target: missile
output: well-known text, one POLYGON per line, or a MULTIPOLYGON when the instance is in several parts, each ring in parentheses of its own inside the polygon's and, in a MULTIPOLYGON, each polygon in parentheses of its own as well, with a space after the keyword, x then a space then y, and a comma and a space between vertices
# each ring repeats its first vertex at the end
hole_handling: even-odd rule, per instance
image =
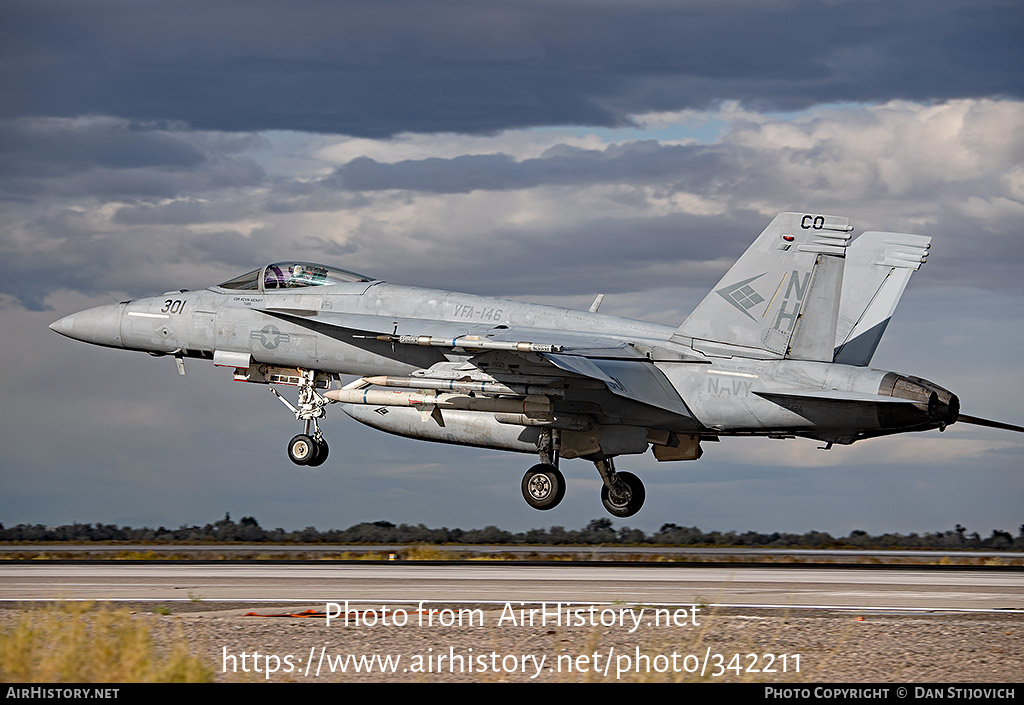
POLYGON ((541 426, 563 430, 580 431, 588 431, 595 426, 593 417, 570 413, 566 414, 559 413, 555 415, 543 418, 532 418, 522 414, 496 413, 492 416, 498 424, 525 426, 541 426))
POLYGON ((535 395, 548 396, 564 396, 564 389, 538 385, 513 384, 508 385, 497 382, 487 382, 447 379, 383 376, 363 377, 364 382, 371 385, 415 389, 430 389, 503 395, 531 396, 535 395))
POLYGON ((549 353, 557 353, 563 350, 562 345, 542 344, 522 341, 518 342, 497 341, 469 335, 452 338, 444 338, 431 336, 393 335, 382 334, 374 336, 355 335, 354 338, 371 339, 385 342, 432 347, 460 348, 468 350, 498 350, 518 352, 549 353))
POLYGON ((481 411, 494 413, 521 414, 534 419, 552 419, 552 401, 546 397, 535 395, 517 399, 446 393, 437 394, 425 391, 417 392, 404 392, 367 389, 338 389, 328 391, 323 395, 328 399, 344 403, 361 405, 451 409, 458 410, 481 411))

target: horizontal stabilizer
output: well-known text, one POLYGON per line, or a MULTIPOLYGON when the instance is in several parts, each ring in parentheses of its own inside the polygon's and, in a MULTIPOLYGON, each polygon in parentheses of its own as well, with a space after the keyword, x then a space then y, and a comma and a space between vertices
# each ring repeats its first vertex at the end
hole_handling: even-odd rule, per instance
POLYGON ((790 389, 786 390, 760 391, 752 390, 753 394, 769 400, 782 399, 797 399, 827 402, 862 404, 884 404, 917 405, 921 403, 910 399, 857 392, 817 389, 790 389))

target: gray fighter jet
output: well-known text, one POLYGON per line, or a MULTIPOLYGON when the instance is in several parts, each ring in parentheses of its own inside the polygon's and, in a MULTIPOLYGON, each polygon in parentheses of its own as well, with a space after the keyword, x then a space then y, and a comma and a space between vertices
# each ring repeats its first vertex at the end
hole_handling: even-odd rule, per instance
POLYGON ((627 518, 641 509, 645 488, 634 474, 614 470, 614 457, 652 450, 658 461, 696 460, 703 444, 727 436, 806 437, 831 446, 894 433, 940 429, 959 420, 1023 432, 1024 428, 961 415, 957 395, 927 380, 867 366, 912 274, 926 261, 931 238, 901 233, 866 232, 853 240, 847 217, 785 212, 776 217, 678 329, 599 313, 600 294, 588 312, 389 283, 335 267, 291 261, 270 264, 201 291, 180 291, 98 307, 64 317, 50 326, 59 334, 98 345, 175 357, 182 375, 185 358, 203 359, 233 369, 234 380, 299 388, 295 405, 268 387, 304 426, 288 445, 288 456, 296 464, 316 467, 328 459, 328 447, 319 423, 333 402, 356 421, 390 433, 423 440, 539 454, 540 462, 527 470, 520 487, 530 507, 551 510, 566 492, 559 458, 583 458, 594 463, 602 479, 601 501, 612 515, 627 518), (360 376, 340 388, 341 375, 360 376))

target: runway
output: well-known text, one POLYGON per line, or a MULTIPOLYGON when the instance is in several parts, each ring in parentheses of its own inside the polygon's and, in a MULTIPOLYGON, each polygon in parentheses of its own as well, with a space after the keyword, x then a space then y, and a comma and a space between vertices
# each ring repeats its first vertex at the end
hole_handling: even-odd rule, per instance
POLYGON ((0 601, 76 600, 274 602, 319 603, 344 601, 381 604, 429 602, 437 603, 552 602, 650 604, 696 604, 738 606, 956 610, 1024 611, 1024 571, 950 571, 899 569, 868 570, 816 568, 796 570, 773 567, 715 567, 620 565, 608 566, 548 565, 415 565, 411 564, 279 565, 196 565, 169 563, 111 564, 0 564, 0 601))

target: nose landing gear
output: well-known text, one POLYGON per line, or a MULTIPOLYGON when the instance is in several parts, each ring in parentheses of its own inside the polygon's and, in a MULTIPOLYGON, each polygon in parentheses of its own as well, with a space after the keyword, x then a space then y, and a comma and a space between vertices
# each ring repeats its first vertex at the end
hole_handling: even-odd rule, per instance
POLYGON ((288 445, 288 457, 294 463, 301 466, 318 467, 328 459, 329 448, 317 420, 326 416, 325 406, 332 402, 317 393, 317 387, 326 388, 329 384, 330 376, 313 370, 299 369, 300 377, 297 385, 299 389, 298 407, 291 404, 274 388, 270 387, 273 394, 294 413, 297 419, 304 421, 304 432, 293 437, 288 445))
POLYGON ((329 452, 328 446, 318 428, 319 439, 315 436, 300 434, 292 438, 288 446, 288 456, 294 464, 313 467, 321 466, 326 460, 329 452))

